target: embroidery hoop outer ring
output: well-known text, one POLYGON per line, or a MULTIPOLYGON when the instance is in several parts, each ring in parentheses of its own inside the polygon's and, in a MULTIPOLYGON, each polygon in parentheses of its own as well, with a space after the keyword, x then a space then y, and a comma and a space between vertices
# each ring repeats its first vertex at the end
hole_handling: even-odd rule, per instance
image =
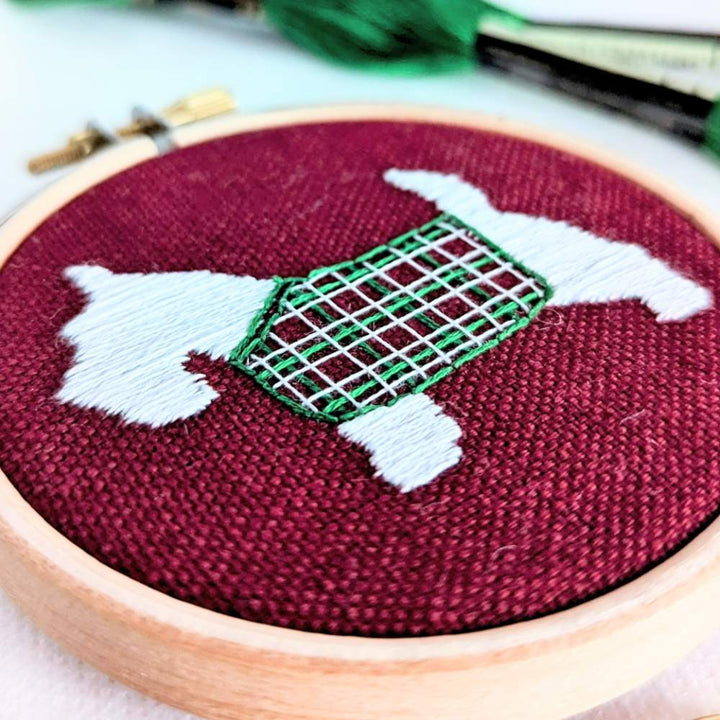
MULTIPOLYGON (((383 639, 323 635, 270 626, 222 615, 164 595, 105 566, 63 537, 26 503, 5 475, 0 472, 0 585, 41 628, 71 652, 107 674, 156 699, 208 718, 280 720, 473 720, 477 718, 557 720, 601 703, 638 685, 674 663, 720 627, 720 518, 666 561, 635 580, 582 605, 534 620, 465 634, 419 638, 383 639)), ((172 137, 179 147, 252 130, 300 124, 355 120, 408 121, 461 126, 532 140, 586 158, 649 189, 684 215, 720 246, 720 220, 663 180, 589 144, 505 119, 443 109, 397 105, 363 105, 280 111, 249 116, 233 116, 175 130, 172 137)), ((102 153, 36 196, 0 226, 0 267, 34 228, 72 199, 111 176, 159 154, 153 141, 140 138, 102 153)))

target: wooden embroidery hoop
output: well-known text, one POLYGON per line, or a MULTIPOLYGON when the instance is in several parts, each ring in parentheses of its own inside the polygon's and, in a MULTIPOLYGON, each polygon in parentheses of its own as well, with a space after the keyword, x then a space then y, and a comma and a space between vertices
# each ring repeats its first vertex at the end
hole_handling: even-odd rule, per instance
MULTIPOLYGON (((223 615, 168 597, 103 565, 58 533, 26 503, 4 474, 0 473, 0 585, 43 630, 85 661, 147 695, 208 718, 348 720, 456 720, 532 718, 554 720, 572 715, 627 691, 677 661, 720 626, 717 598, 720 593, 720 520, 716 520, 683 549, 641 577, 592 601, 545 617, 500 628, 455 635, 421 638, 389 639, 331 636, 278 628, 223 615)), ((172 137, 178 147, 258 129, 308 123, 356 120, 412 121, 454 125, 506 134, 553 146, 598 163, 656 193, 720 245, 720 221, 662 180, 584 143, 503 119, 442 109, 379 105, 293 110, 216 120, 175 130, 172 137)), ((105 152, 41 193, 0 226, 0 267, 34 228, 72 199, 111 176, 159 154, 149 138, 139 138, 105 152)))

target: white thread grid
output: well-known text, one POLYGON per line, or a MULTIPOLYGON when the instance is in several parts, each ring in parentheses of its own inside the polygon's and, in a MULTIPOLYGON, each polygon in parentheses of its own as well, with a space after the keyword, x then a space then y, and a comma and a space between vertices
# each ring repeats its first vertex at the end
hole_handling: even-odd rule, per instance
POLYGON ((541 279, 519 266, 507 255, 452 216, 443 216, 352 261, 316 271, 303 280, 290 281, 280 294, 268 322, 241 345, 233 362, 255 377, 269 391, 307 413, 341 422, 414 390, 422 390, 461 363, 490 348, 524 325, 536 314, 551 294, 541 279))

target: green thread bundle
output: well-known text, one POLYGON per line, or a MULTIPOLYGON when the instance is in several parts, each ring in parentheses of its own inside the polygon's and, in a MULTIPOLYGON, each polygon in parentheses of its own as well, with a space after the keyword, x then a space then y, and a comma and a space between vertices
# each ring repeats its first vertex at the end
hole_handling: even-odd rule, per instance
MULTIPOLYGON (((480 23, 490 17, 515 26, 528 22, 515 13, 483 0, 315 0, 309 3, 298 0, 264 0, 262 7, 269 22, 283 35, 296 44, 324 58, 350 66, 390 73, 421 74, 469 69, 478 65, 475 44, 480 23)), ((704 148, 720 158, 720 99, 706 122, 704 148)))
MULTIPOLYGON (((476 48, 478 29, 484 21, 495 20, 512 27, 533 25, 518 15, 484 0, 194 0, 209 5, 262 14, 277 31, 294 43, 318 56, 348 66, 387 73, 413 75, 472 69, 479 63, 476 48)), ((714 155, 720 158, 720 98, 705 122, 702 145, 714 155)), ((25 5, 44 5, 55 0, 18 0, 25 5)), ((132 0, 93 0, 107 4, 132 4, 132 0)), ((176 0, 154 0, 160 4, 170 3, 176 0)), ((148 0, 134 0, 141 3, 148 0)))
MULTIPOLYGON (((255 14, 259 11, 278 32, 294 43, 323 58, 349 66, 399 74, 420 74, 470 69, 477 63, 474 49, 479 21, 491 16, 515 23, 524 21, 519 16, 484 0, 198 0, 205 3, 255 14)), ((53 5, 57 0, 18 0, 22 5, 53 5)), ((132 0, 92 0, 93 4, 134 4, 132 0)), ((154 0, 160 5, 168 4, 174 0, 154 0)), ((140 5, 147 0, 133 0, 140 5)), ((84 0, 65 0, 71 3, 84 0)))
POLYGON ((293 0, 264 0, 263 10, 270 23, 282 34, 293 42, 322 57, 354 67, 390 72, 413 74, 467 69, 476 66, 475 44, 479 22, 492 14, 514 22, 522 22, 521 18, 483 0, 396 0, 392 3, 375 0, 315 0, 308 2, 293 0))
POLYGON ((720 157, 720 99, 715 104, 713 110, 707 119, 705 126, 705 146, 715 157, 720 157))

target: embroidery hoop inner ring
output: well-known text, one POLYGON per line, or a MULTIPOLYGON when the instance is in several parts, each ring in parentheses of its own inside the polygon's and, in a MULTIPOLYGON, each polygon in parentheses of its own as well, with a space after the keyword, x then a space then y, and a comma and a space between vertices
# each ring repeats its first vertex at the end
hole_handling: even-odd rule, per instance
MULTIPOLYGON (((720 626, 715 599, 720 591, 720 518, 662 564, 615 590, 570 609, 527 622, 458 635, 397 639, 332 636, 280 628, 222 615, 170 597, 114 571, 75 546, 36 513, 0 471, 0 585, 42 629, 79 657, 133 688, 169 704, 210 718, 316 718, 326 720, 397 718, 437 720, 452 707, 454 720, 485 716, 505 720, 525 716, 528 696, 533 698, 533 717, 550 719, 572 715, 629 690, 671 665, 720 626)), ((529 140, 569 152, 609 169, 655 193, 690 220, 720 247, 720 221, 671 185, 621 159, 579 141, 500 118, 426 107, 371 105, 294 110, 226 118, 175 130, 173 139, 179 148, 233 134, 288 125, 350 121, 407 121, 449 125, 492 132, 529 140)), ((115 174, 158 155, 155 144, 147 138, 138 138, 98 156, 36 196, 0 226, 0 267, 38 225, 72 199, 115 174)))

